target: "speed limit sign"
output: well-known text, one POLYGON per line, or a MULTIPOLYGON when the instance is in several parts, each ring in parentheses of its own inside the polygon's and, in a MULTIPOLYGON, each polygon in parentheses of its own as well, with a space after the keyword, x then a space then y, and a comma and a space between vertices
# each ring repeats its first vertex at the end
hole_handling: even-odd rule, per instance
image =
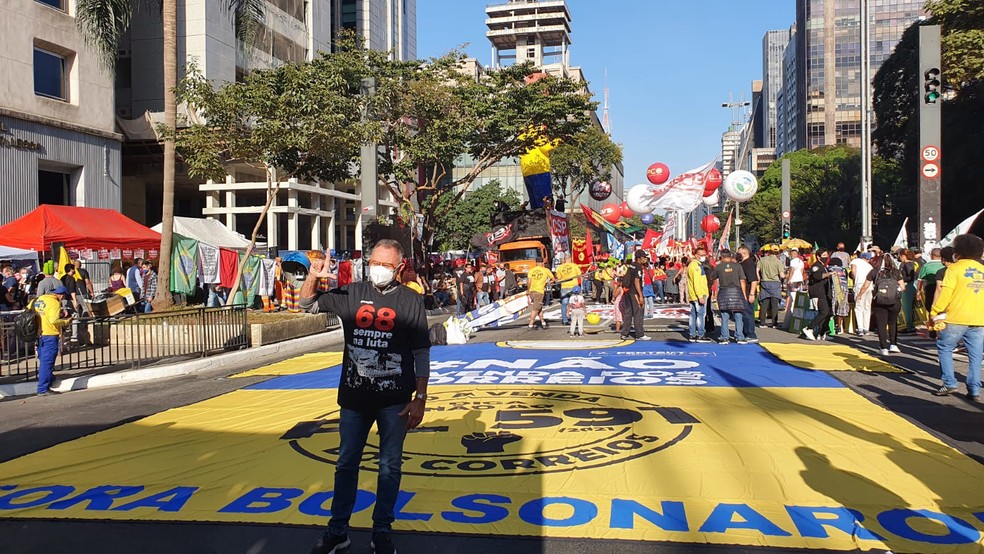
POLYGON ((929 162, 937 160, 940 156, 940 151, 938 147, 930 145, 923 148, 921 154, 923 160, 929 162))
POLYGON ((790 217, 790 212, 788 211, 783 211, 782 214, 782 218, 787 219, 791 218, 790 217))

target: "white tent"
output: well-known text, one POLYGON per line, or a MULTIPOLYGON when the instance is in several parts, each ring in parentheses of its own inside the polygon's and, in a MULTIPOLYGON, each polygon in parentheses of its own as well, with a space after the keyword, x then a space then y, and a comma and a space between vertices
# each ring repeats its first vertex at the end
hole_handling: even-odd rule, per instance
MULTIPOLYGON (((245 251, 249 244, 249 240, 231 230, 218 220, 210 219, 201 219, 174 216, 173 233, 216 247, 245 251)), ((153 231, 161 232, 162 224, 152 227, 153 231)))
POLYGON ((7 261, 30 261, 37 264, 39 260, 38 251, 17 248, 4 246, 0 246, 0 260, 7 261))

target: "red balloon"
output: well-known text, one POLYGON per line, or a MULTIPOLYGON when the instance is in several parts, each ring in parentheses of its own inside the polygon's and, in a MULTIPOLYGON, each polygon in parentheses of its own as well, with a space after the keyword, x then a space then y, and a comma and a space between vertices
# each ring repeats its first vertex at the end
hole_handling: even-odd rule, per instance
POLYGON ((701 222, 701 229, 708 233, 712 233, 716 231, 721 228, 721 223, 719 219, 716 215, 711 214, 704 217, 701 222))
POLYGON ((621 217, 628 219, 636 215, 629 207, 624 200, 620 205, 619 209, 621 217))
POLYGON ((659 185, 664 183, 670 178, 670 170, 665 164, 658 162, 649 166, 647 170, 647 178, 652 184, 659 185))
POLYGON ((621 215, 620 207, 618 204, 610 203, 603 206, 599 213, 608 222, 613 224, 618 222, 621 215))
POLYGON ((704 192, 703 196, 706 197, 713 193, 713 191, 718 189, 722 183, 722 177, 720 171, 713 167, 707 174, 704 183, 704 192))

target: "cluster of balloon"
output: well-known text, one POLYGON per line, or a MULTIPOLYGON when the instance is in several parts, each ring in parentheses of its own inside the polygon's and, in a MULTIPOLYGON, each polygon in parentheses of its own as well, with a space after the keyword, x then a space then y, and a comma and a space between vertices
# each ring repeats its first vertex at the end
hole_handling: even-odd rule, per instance
POLYGON ((647 214, 642 214, 640 217, 641 222, 646 225, 651 225, 655 220, 655 216, 651 213, 645 213, 647 214))
POLYGON ((606 221, 613 224, 618 222, 621 215, 620 205, 612 203, 608 203, 602 207, 599 213, 606 221))
POLYGON ((757 191, 758 183, 754 174, 744 170, 738 170, 729 174, 722 187, 725 195, 732 200, 736 202, 744 202, 749 200, 754 196, 757 191))
POLYGON ((612 187, 610 183, 603 181, 596 181, 590 185, 589 193, 592 198, 598 201, 603 201, 608 199, 612 193, 612 187))
POLYGON ((660 185, 664 183, 669 179, 670 173, 668 166, 660 162, 656 162, 649 166, 647 170, 647 178, 649 182, 655 185, 660 185))
POLYGON ((704 190, 703 197, 708 197, 718 190, 722 183, 722 177, 720 171, 713 167, 707 174, 704 180, 704 190))
POLYGON ((701 221, 701 228, 704 232, 709 234, 714 232, 720 229, 721 225, 720 219, 715 215, 711 214, 704 217, 701 221))

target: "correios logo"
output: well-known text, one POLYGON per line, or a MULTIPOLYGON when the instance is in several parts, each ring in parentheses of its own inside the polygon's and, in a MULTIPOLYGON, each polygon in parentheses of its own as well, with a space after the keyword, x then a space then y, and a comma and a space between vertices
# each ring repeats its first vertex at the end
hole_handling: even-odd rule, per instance
MULTIPOLYGON (((639 458, 667 448, 685 439, 700 422, 684 410, 617 396, 576 391, 484 387, 433 392, 429 395, 424 425, 409 434, 405 443, 403 473, 409 475, 453 477, 457 478, 510 476, 552 473, 608 466, 639 458)), ((281 437, 297 452, 309 458, 333 465, 337 464, 339 447, 339 410, 335 409, 312 421, 299 422, 281 437)), ((379 457, 377 435, 371 432, 361 465, 362 470, 377 471, 379 457)))

